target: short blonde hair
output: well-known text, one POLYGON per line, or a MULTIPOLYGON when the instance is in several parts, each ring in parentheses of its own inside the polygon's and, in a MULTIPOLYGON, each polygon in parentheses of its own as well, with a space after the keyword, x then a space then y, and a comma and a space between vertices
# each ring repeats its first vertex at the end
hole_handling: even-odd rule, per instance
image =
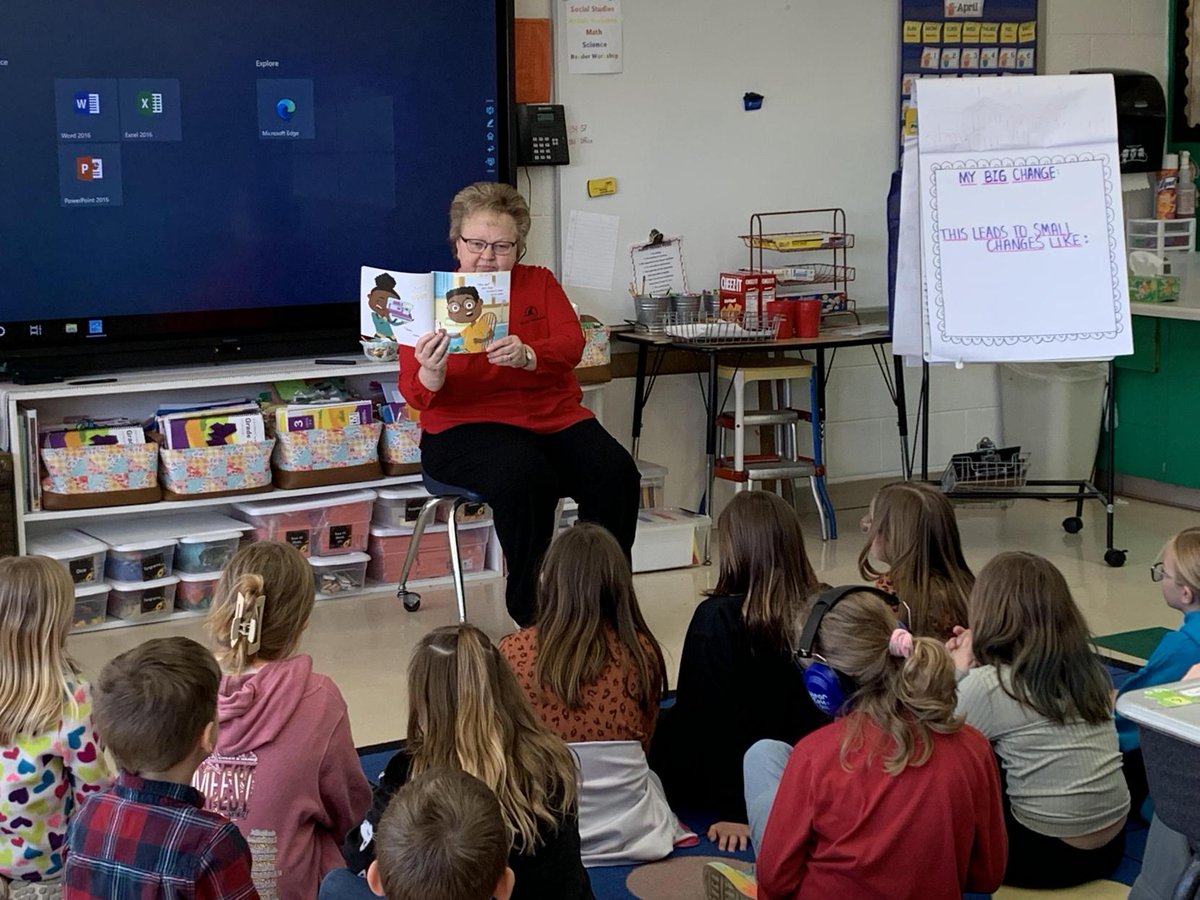
POLYGON ((73 622, 74 587, 70 576, 61 564, 42 556, 0 558, 0 744, 11 745, 18 735, 36 735, 57 724, 74 700, 68 681, 77 675, 78 669, 66 652, 65 641, 73 622))
POLYGON ((314 607, 315 589, 312 572, 307 561, 295 547, 283 542, 267 541, 254 543, 238 550, 224 569, 215 589, 206 626, 216 648, 216 656, 226 670, 235 674, 256 660, 282 660, 295 653, 314 607), (264 600, 262 618, 259 624, 260 648, 250 655, 243 640, 231 647, 230 633, 239 593, 249 601, 260 597, 264 600))
POLYGON ((517 254, 524 254, 527 239, 531 226, 531 218, 528 206, 523 196, 513 187, 504 183, 488 182, 478 182, 461 189, 451 201, 449 237, 452 250, 456 248, 462 233, 462 226, 465 219, 482 212, 511 216, 517 231, 517 254))
POLYGON ((1164 546, 1163 553, 1169 546, 1175 555, 1176 567, 1175 577, 1185 586, 1191 589, 1194 594, 1200 597, 1200 527, 1189 527, 1170 538, 1164 546))

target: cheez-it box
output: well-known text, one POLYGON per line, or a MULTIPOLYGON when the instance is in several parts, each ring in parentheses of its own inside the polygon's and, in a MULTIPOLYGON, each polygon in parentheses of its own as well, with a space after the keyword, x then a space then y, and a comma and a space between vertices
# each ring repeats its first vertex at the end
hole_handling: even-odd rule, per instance
POLYGON ((719 277, 719 289, 720 311, 722 318, 732 318, 744 312, 760 315, 765 308, 766 303, 775 300, 776 276, 770 273, 752 272, 744 272, 721 273, 719 277))

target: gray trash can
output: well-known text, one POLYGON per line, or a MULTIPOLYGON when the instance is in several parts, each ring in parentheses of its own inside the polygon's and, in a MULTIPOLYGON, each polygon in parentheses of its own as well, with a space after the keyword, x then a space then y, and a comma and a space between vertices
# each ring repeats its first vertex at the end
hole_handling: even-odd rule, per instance
POLYGON ((1019 445, 1030 454, 1028 479, 1079 481, 1090 479, 1099 443, 1107 368, 1106 362, 1058 362, 1049 363, 1001 364, 1000 369, 1001 421, 1005 446, 1019 445))

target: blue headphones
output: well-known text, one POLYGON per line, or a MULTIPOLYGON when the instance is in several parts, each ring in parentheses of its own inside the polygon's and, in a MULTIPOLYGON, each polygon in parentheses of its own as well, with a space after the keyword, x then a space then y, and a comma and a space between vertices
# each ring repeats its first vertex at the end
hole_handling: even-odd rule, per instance
POLYGON ((808 693, 816 707, 830 717, 844 714, 849 711, 851 698, 858 685, 848 676, 832 668, 823 657, 813 652, 813 646, 821 623, 826 613, 849 594, 864 593, 876 595, 898 612, 901 604, 896 596, 873 586, 859 585, 844 585, 823 591, 814 601, 794 653, 798 660, 813 660, 802 668, 802 678, 808 693))

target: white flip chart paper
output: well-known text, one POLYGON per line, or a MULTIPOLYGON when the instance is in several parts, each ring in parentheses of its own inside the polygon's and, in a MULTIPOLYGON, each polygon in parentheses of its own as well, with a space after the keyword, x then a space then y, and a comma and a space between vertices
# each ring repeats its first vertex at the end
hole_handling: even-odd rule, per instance
POLYGON ((963 361, 1025 361, 1105 358, 1132 352, 1113 82, 1107 74, 974 80, 922 79, 917 86, 919 101, 919 180, 925 296, 926 359, 963 361))

